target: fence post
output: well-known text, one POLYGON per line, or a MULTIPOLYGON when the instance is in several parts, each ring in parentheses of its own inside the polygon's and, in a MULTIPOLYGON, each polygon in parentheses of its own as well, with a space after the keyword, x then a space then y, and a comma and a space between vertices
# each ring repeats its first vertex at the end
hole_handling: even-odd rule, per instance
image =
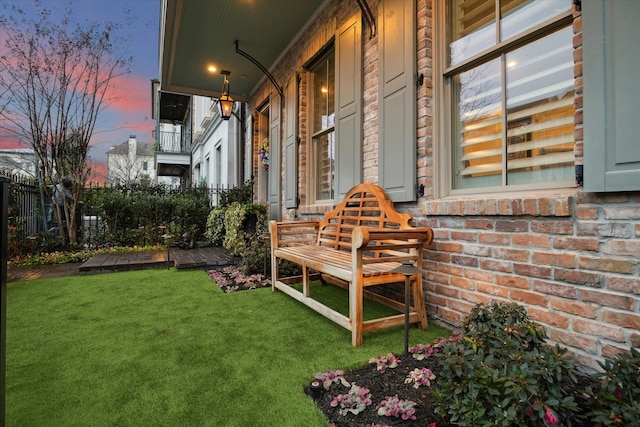
POLYGON ((9 186, 10 180, 0 176, 0 427, 5 427, 5 412, 6 404, 5 400, 6 378, 6 314, 7 292, 7 265, 8 251, 7 247, 8 237, 8 216, 9 194, 9 186))

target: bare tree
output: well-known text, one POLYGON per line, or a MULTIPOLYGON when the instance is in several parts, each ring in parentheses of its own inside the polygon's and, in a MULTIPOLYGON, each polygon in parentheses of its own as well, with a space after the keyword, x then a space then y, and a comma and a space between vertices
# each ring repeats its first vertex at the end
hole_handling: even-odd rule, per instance
MULTIPOLYGON (((73 244, 78 242, 76 218, 80 193, 88 177, 88 151, 98 114, 114 100, 111 89, 115 78, 127 72, 130 60, 118 54, 123 45, 114 36, 123 25, 109 21, 85 23, 75 22, 71 5, 67 5, 61 18, 54 19, 50 10, 46 9, 41 2, 35 1, 39 14, 28 14, 17 6, 5 4, 0 23, 0 32, 5 43, 0 49, 0 127, 21 140, 27 142, 34 148, 44 180, 53 186, 42 186, 46 197, 51 199, 55 188, 64 178, 72 180, 71 200, 65 200, 64 208, 54 210, 59 224, 67 224, 69 242, 73 244)), ((60 227, 61 237, 65 238, 64 229, 60 227)))

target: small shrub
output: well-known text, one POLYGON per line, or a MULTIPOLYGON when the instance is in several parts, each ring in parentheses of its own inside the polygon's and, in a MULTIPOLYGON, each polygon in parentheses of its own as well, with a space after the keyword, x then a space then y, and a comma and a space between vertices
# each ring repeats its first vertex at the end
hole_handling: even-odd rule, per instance
POLYGON ((213 246, 222 246, 224 240, 225 234, 225 209, 220 207, 216 207, 212 209, 207 218, 206 228, 205 235, 210 241, 213 246))
POLYGON ((530 425, 542 425, 557 421, 563 425, 570 425, 577 416, 577 405, 574 400, 571 384, 577 384, 576 373, 564 356, 566 349, 548 347, 544 342, 546 334, 540 326, 529 319, 524 307, 514 304, 497 304, 489 306, 478 304, 463 322, 464 336, 458 343, 446 343, 439 355, 443 369, 438 380, 439 388, 433 391, 438 401, 436 412, 442 415, 449 415, 452 423, 463 426, 493 425, 497 426, 530 425))
POLYGON ((361 387, 353 383, 348 393, 344 394, 340 394, 334 397, 330 404, 333 407, 340 407, 339 413, 342 415, 349 413, 356 415, 365 410, 367 406, 372 404, 370 397, 369 389, 365 387, 361 387))
POLYGON ((394 396, 388 396, 376 407, 379 415, 391 417, 399 417, 403 420, 416 420, 417 418, 415 415, 416 410, 415 409, 416 403, 412 401, 400 399, 397 394, 394 396))
POLYGON ((381 355, 374 357, 369 360, 369 363, 376 363, 376 369, 382 373, 385 373, 387 369, 391 369, 397 367, 401 360, 391 353, 385 355, 381 355))
POLYGON ((313 377, 321 382, 325 390, 330 390, 331 385, 339 383, 346 387, 350 387, 350 383, 344 378, 344 370, 333 370, 322 373, 318 373, 313 377))
POLYGON ((430 369, 426 368, 416 368, 408 374, 404 382, 406 384, 414 383, 413 387, 417 389, 422 385, 430 386, 431 382, 430 381, 435 379, 436 377, 430 369))
POLYGON ((625 425, 623 426, 638 425, 640 418, 640 352, 632 347, 629 353, 621 353, 613 360, 608 360, 600 364, 604 371, 593 375, 597 382, 592 388, 589 401, 589 406, 592 410, 589 415, 594 426, 625 425))

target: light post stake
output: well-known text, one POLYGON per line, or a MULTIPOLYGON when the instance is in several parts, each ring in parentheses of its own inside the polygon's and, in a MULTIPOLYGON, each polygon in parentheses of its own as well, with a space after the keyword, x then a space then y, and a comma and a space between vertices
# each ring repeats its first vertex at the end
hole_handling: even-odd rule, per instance
POLYGON ((392 270, 391 272, 403 274, 405 277, 405 284, 404 321, 404 354, 406 357, 409 353, 408 349, 409 335, 410 299, 411 277, 422 273, 421 270, 414 266, 412 261, 402 262, 402 265, 392 270))

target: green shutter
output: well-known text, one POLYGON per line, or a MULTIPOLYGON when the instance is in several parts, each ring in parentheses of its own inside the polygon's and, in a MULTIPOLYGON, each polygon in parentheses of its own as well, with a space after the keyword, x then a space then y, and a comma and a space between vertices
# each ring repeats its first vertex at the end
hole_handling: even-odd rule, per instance
POLYGON ((587 0, 582 2, 583 26, 584 154, 584 190, 589 192, 640 191, 640 139, 638 135, 638 124, 640 120, 640 86, 637 73, 640 68, 640 56, 637 45, 640 38, 640 26, 637 21, 640 16, 640 1, 587 0))
POLYGON ((341 200, 351 188, 362 181, 362 162, 361 158, 362 146, 362 69, 361 20, 360 13, 341 25, 336 34, 336 99, 336 117, 335 124, 336 146, 335 161, 336 165, 335 178, 335 200, 341 200))
POLYGON ((297 179, 298 175, 298 142, 298 135, 297 131, 298 127, 297 119, 298 115, 298 78, 297 73, 294 73, 287 86, 285 93, 285 141, 284 164, 285 181, 284 185, 285 199, 285 208, 296 208, 298 204, 298 195, 297 191, 298 185, 297 179))
POLYGON ((396 202, 416 200, 415 184, 417 163, 416 158, 416 90, 415 86, 416 66, 416 23, 415 0, 383 0, 378 7, 379 93, 379 183, 391 200, 396 202))
POLYGON ((281 210, 280 191, 281 183, 280 179, 281 175, 280 160, 281 144, 280 146, 281 134, 281 99, 279 93, 275 92, 270 96, 269 117, 269 129, 270 163, 268 177, 269 218, 269 219, 280 220, 281 216, 281 210))

